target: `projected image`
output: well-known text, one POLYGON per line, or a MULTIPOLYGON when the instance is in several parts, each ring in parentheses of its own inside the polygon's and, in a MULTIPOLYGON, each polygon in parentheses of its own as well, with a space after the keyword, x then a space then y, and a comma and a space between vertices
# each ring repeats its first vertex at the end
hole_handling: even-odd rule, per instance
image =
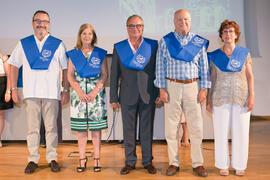
POLYGON ((123 16, 127 17, 134 14, 140 15, 144 20, 145 27, 144 28, 144 33, 147 34, 163 34, 173 29, 173 15, 176 9, 172 8, 173 6, 169 8, 161 8, 163 7, 157 8, 159 7, 158 5, 160 1, 154 0, 119 0, 119 4, 120 10, 123 16))
POLYGON ((51 16, 51 25, 50 32, 55 36, 62 39, 68 49, 73 48, 76 41, 77 31, 81 24, 88 23, 93 24, 98 36, 98 45, 108 50, 108 52, 112 52, 113 48, 113 44, 127 37, 126 24, 126 19, 133 14, 139 14, 144 20, 144 36, 150 38, 159 39, 166 34, 174 30, 174 26, 173 22, 174 12, 179 9, 187 9, 190 11, 192 20, 191 27, 191 31, 212 40, 210 46, 217 41, 217 33, 220 23, 225 19, 231 19, 237 21, 243 31, 242 36, 244 36, 243 17, 243 0, 152 0, 76 0, 66 0, 63 9, 63 5, 60 1, 50 0, 43 1, 41 0, 27 0, 27 4, 23 1, 19 0, 14 0, 10 1, 6 0, 2 6, 6 8, 1 9, 0 14, 1 33, 0 34, 0 48, 5 54, 10 54, 19 39, 27 36, 33 33, 31 21, 34 12, 39 9, 45 9, 51 16), (10 14, 10 9, 14 12, 10 14), (31 4, 31 6, 26 5, 31 4))
POLYGON ((204 32, 216 32, 221 22, 225 19, 229 17, 228 11, 230 8, 230 0, 186 0, 182 1, 176 0, 170 0, 166 1, 158 0, 136 0, 138 1, 130 0, 119 0, 119 5, 122 16, 127 17, 133 14, 137 14, 141 16, 144 20, 145 26, 145 34, 163 34, 173 30, 173 18, 174 12, 178 9, 182 8, 187 9, 190 11, 192 19, 192 26, 197 28, 192 28, 196 33, 197 31, 204 32))
POLYGON ((229 17, 230 1, 228 0, 185 0, 184 4, 185 8, 189 10, 192 16, 192 26, 198 28, 199 26, 199 31, 202 32, 216 32, 220 25, 220 22, 229 17))

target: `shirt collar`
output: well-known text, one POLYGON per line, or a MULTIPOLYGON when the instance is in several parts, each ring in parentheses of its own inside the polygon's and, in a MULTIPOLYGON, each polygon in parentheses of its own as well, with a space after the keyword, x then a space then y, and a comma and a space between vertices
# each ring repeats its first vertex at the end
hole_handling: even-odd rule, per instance
POLYGON ((183 37, 183 35, 178 33, 176 30, 174 33, 176 37, 180 39, 184 39, 188 38, 191 34, 189 31, 186 36, 183 37))
POLYGON ((38 48, 40 52, 44 44, 49 36, 49 34, 43 38, 41 42, 34 34, 34 37, 38 48))
MULTIPOLYGON (((128 37, 128 41, 134 55, 137 51, 135 49, 132 45, 129 38, 128 37)), ((144 39, 145 38, 141 37, 141 41, 139 47, 140 47, 144 39)))

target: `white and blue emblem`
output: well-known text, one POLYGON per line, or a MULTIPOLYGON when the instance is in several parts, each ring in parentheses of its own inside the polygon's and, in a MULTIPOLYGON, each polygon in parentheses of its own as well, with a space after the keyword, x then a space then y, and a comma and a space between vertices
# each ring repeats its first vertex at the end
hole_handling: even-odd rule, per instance
POLYGON ((89 63, 89 66, 92 66, 94 68, 99 68, 99 67, 101 60, 100 59, 96 57, 92 57, 89 63))
POLYGON ((52 53, 50 52, 52 51, 48 50, 44 49, 41 54, 42 54, 42 57, 39 58, 43 61, 48 61, 49 60, 48 57, 50 57, 52 53))
POLYGON ((204 40, 203 39, 199 37, 195 37, 192 42, 194 45, 200 47, 204 44, 204 40))
POLYGON ((238 60, 234 59, 232 59, 230 63, 232 67, 237 68, 238 68, 242 65, 241 64, 238 60))
POLYGON ((143 58, 143 56, 139 54, 139 55, 136 56, 136 60, 139 64, 143 64, 146 60, 144 56, 143 58))

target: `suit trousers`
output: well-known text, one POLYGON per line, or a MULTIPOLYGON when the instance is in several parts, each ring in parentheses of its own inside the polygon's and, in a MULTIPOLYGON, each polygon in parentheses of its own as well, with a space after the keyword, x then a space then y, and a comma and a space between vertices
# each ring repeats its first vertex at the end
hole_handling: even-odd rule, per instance
POLYGON ((29 163, 31 161, 38 163, 40 156, 39 148, 40 140, 40 133, 41 117, 43 118, 46 131, 46 158, 49 163, 53 160, 57 160, 57 143, 58 145, 57 138, 58 140, 57 131, 57 119, 59 107, 59 101, 55 99, 26 98, 24 101, 26 105, 26 116, 28 124, 27 139, 28 150, 30 154, 28 158, 29 163))
POLYGON ((136 148, 136 133, 137 115, 139 116, 139 120, 140 136, 139 134, 140 139, 142 155, 142 164, 145 166, 152 163, 152 149, 153 127, 155 103, 145 104, 139 96, 138 102, 133 105, 127 105, 121 104, 121 107, 123 126, 124 145, 125 149, 125 159, 126 157, 125 164, 128 165, 135 166, 137 161, 136 148))
POLYGON ((202 141, 203 137, 203 121, 201 111, 201 106, 197 99, 198 93, 198 83, 196 82, 191 83, 187 84, 180 83, 167 80, 167 89, 169 96, 169 102, 164 104, 165 112, 165 136, 168 146, 169 164, 171 165, 180 166, 179 155, 179 127, 181 121, 180 119, 182 111, 184 111, 185 116, 188 128, 189 128, 189 134, 191 145, 191 151, 192 167, 195 168, 202 165, 203 163, 202 141))
POLYGON ((231 148, 232 148, 231 153, 231 164, 233 169, 240 170, 245 170, 247 166, 248 155, 249 137, 250 113, 251 112, 247 112, 247 107, 242 107, 238 104, 228 105, 230 104, 225 104, 221 106, 214 106, 212 115, 213 117, 214 128, 215 148, 215 166, 220 169, 228 169, 230 165, 229 151, 228 140, 229 131, 231 130, 232 143, 231 148))

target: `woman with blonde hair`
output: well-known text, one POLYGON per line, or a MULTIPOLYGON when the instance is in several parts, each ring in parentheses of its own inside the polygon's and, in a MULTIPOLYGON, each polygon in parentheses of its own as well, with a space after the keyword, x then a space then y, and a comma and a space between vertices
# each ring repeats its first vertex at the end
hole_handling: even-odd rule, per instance
POLYGON ((107 79, 108 73, 106 61, 104 59, 107 51, 96 46, 97 38, 94 28, 89 24, 84 24, 80 27, 75 48, 67 53, 69 58, 68 69, 68 80, 72 88, 71 91, 71 101, 70 105, 71 119, 71 130, 77 132, 79 151, 80 156, 79 167, 77 167, 77 172, 82 172, 86 169, 87 161, 88 160, 85 153, 88 137, 88 130, 90 130, 94 147, 94 172, 101 172, 100 158, 101 130, 108 128, 106 111, 105 100, 105 93, 104 84, 107 79))

